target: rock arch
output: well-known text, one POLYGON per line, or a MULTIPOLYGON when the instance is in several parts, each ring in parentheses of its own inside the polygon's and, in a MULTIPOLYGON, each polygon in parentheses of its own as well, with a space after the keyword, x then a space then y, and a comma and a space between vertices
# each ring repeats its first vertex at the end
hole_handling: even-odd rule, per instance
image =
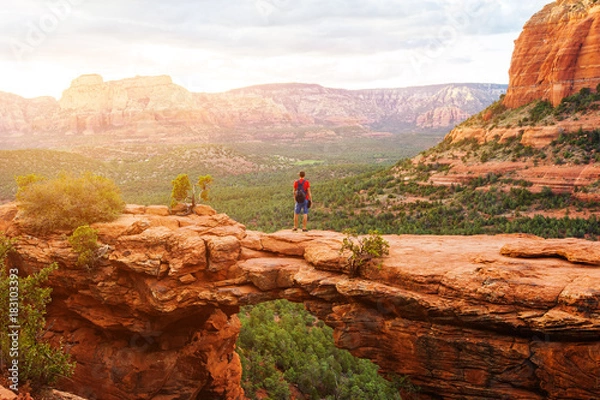
POLYGON ((125 214, 115 222, 94 225, 104 246, 100 265, 91 271, 75 267, 75 256, 62 233, 38 239, 19 228, 15 204, 0 206, 0 230, 18 239, 17 252, 9 260, 26 274, 56 260, 62 266, 50 281, 55 291, 48 312, 48 338, 57 342, 62 339, 79 364, 74 377, 61 383, 62 388, 91 399, 243 399, 240 386, 241 368, 234 346, 240 327, 236 314, 241 305, 282 298, 305 304, 309 311, 335 329, 336 345, 377 363, 383 371, 409 375, 422 390, 422 398, 467 399, 575 399, 600 397, 600 245, 578 240, 545 240, 525 235, 460 237, 452 236, 387 236, 391 252, 380 267, 364 269, 359 279, 348 279, 340 252, 342 235, 331 232, 296 233, 285 231, 269 234, 247 231, 244 226, 206 207, 199 207, 193 216, 169 216, 166 207, 127 206, 125 214))

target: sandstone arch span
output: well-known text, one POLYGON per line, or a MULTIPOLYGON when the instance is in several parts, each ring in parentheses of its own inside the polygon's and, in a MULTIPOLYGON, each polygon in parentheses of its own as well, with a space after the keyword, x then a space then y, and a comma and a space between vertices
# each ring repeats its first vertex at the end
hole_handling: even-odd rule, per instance
POLYGON ((313 314, 335 329, 335 343, 360 357, 372 359, 384 370, 407 375, 422 388, 423 399, 583 399, 600 398, 600 248, 597 243, 575 240, 546 240, 524 235, 463 237, 387 236, 392 249, 380 268, 369 268, 357 279, 349 279, 338 251, 342 235, 330 232, 293 233, 286 231, 270 234, 248 231, 240 224, 203 206, 188 217, 169 216, 166 207, 127 206, 126 213, 115 222, 95 225, 104 244, 101 264, 91 272, 74 267, 76 258, 62 233, 39 239, 19 229, 15 204, 0 206, 0 230, 18 239, 17 251, 9 260, 27 273, 56 260, 62 267, 53 277, 54 300, 48 310, 49 338, 56 341, 62 338, 78 362, 75 377, 61 383, 62 388, 92 399, 242 399, 240 384, 241 366, 233 347, 241 326, 236 316, 241 305, 281 298, 304 303, 313 314))

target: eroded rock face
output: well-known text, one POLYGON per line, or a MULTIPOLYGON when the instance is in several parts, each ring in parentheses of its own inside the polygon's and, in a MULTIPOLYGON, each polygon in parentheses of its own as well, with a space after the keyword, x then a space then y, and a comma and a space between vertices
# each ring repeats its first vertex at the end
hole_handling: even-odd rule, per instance
POLYGON ((576 188, 593 184, 600 179, 600 165, 596 164, 544 165, 537 165, 529 161, 494 161, 481 164, 467 164, 459 160, 442 160, 452 167, 449 173, 433 173, 429 180, 432 184, 448 186, 455 184, 467 185, 476 177, 484 177, 491 173, 500 176, 509 176, 514 179, 522 179, 531 183, 529 190, 535 193, 539 193, 545 188, 550 188, 553 193, 570 193, 574 197, 589 201, 600 200, 600 196, 594 193, 586 194, 577 192, 576 188))
MULTIPOLYGON (((522 32, 516 41, 509 72, 509 87, 502 103, 509 108, 516 108, 530 103, 536 100, 548 100, 556 107, 564 97, 574 94, 583 88, 589 88, 594 92, 600 82, 600 3, 593 0, 558 0, 550 3, 532 17, 525 25, 522 32)), ((515 123, 505 127, 488 127, 460 125, 451 131, 448 137, 454 143, 467 139, 474 139, 483 144, 497 137, 501 142, 510 138, 521 137, 521 144, 541 148, 548 145, 562 133, 593 130, 597 128, 600 120, 597 112, 588 112, 575 118, 568 118, 556 121, 549 125, 523 126, 515 123)))
POLYGON ((564 97, 574 93, 585 87, 595 89, 600 82, 600 53, 597 49, 600 45, 600 5, 594 0, 559 0, 547 5, 528 21, 516 42, 509 73, 510 77, 509 88, 503 103, 510 108, 515 108, 538 99, 546 99, 557 105, 564 97))
POLYGON ((359 278, 351 279, 346 275, 346 254, 339 254, 343 235, 330 232, 295 233, 286 231, 270 234, 249 231, 225 215, 203 212, 210 215, 163 216, 158 207, 127 206, 127 213, 114 222, 95 225, 104 248, 103 257, 92 271, 75 267, 76 257, 62 232, 40 239, 20 230, 15 205, 0 206, 0 229, 17 238, 17 250, 9 261, 27 274, 55 260, 61 266, 51 279, 54 299, 48 310, 48 338, 55 343, 62 339, 78 363, 74 378, 60 383, 62 388, 91 399, 244 399, 240 386, 241 366, 233 347, 241 326, 236 316, 240 306, 280 298, 304 303, 310 311, 335 329, 335 343, 356 355, 376 361, 384 373, 406 374, 422 389, 421 398, 468 399, 576 399, 600 397, 600 290, 600 247, 595 243, 576 240, 544 240, 529 236, 479 236, 475 237, 389 236, 390 254, 379 267, 364 267, 359 278))
POLYGON ((464 140, 474 139, 481 144, 497 139, 504 142, 510 139, 519 138, 521 143, 526 146, 530 146, 539 149, 543 148, 549 145, 562 134, 574 133, 580 130, 585 131, 591 131, 596 130, 600 122, 600 117, 595 113, 587 113, 589 114, 579 116, 575 119, 566 119, 561 121, 557 121, 551 125, 547 125, 528 126, 520 127, 517 125, 509 127, 492 127, 470 126, 460 125, 455 128, 447 135, 447 139, 454 143, 464 140))

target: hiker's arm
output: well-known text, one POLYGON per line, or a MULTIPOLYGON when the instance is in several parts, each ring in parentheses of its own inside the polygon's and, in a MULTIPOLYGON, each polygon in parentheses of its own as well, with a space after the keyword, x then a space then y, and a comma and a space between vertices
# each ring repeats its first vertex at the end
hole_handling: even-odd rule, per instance
POLYGON ((309 187, 307 191, 307 199, 311 200, 312 202, 312 193, 310 187, 309 187))

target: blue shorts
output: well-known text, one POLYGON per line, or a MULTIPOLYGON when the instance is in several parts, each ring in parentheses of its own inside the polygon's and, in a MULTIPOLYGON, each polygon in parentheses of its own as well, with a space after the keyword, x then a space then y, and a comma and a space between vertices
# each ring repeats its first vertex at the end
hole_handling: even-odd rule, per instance
POLYGON ((294 214, 305 214, 307 215, 309 211, 308 204, 308 200, 306 200, 302 203, 296 203, 294 212, 296 213, 294 214))

